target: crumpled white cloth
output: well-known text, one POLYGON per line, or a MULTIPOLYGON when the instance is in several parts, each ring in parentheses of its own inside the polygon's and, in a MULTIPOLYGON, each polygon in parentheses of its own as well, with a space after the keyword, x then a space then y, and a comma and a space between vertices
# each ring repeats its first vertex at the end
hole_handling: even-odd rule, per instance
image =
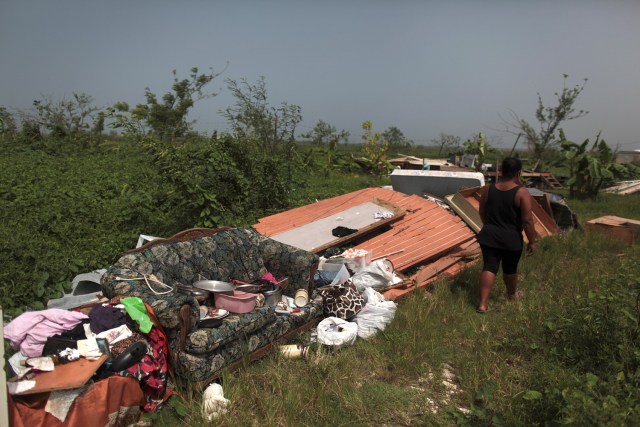
POLYGON ((375 213, 374 214, 374 219, 386 219, 393 218, 395 215, 391 212, 377 212, 375 213))
POLYGON ((202 408, 203 414, 210 422, 214 418, 224 414, 227 412, 227 406, 229 405, 230 401, 224 397, 222 386, 220 384, 213 382, 205 390, 203 394, 203 399, 202 408))

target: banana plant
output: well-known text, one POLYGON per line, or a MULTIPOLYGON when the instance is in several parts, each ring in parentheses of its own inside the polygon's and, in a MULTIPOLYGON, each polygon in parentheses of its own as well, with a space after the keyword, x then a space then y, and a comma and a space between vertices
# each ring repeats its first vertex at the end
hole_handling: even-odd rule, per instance
POLYGON ((569 186, 570 197, 588 197, 595 198, 604 182, 613 179, 616 165, 613 160, 614 156, 612 151, 606 142, 600 138, 601 134, 599 132, 591 149, 586 149, 589 145, 589 138, 580 144, 567 140, 564 131, 560 128, 560 142, 561 150, 565 159, 569 162, 570 177, 566 184, 569 186))

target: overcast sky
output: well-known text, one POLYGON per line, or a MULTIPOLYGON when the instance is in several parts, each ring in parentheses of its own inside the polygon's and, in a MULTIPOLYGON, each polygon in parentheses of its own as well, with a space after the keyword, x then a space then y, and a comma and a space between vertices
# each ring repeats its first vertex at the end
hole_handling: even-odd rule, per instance
POLYGON ((503 118, 509 118, 511 110, 534 124, 538 92, 546 104, 554 104, 554 93, 562 90, 564 73, 570 88, 589 80, 575 107, 591 111, 587 116, 564 124, 568 138, 580 142, 586 138, 594 139, 598 131, 612 147, 640 149, 640 1, 540 0, 359 1, 301 0, 282 1, 108 0, 0 0, 0 105, 13 109, 28 109, 32 101, 46 96, 58 100, 79 92, 91 95, 100 108, 122 100, 132 105, 143 102, 145 86, 160 95, 169 90, 174 68, 180 77, 187 77, 191 66, 225 72, 208 86, 220 95, 199 102, 191 117, 201 132, 227 129, 219 111, 233 104, 223 78, 256 80, 264 75, 271 105, 278 105, 284 101, 302 107, 303 119, 299 133, 312 129, 319 119, 351 133, 353 143, 359 141, 362 121, 371 120, 377 132, 394 125, 417 143, 428 143, 442 132, 466 139, 481 131, 497 145, 510 146, 516 137, 504 132, 503 118))

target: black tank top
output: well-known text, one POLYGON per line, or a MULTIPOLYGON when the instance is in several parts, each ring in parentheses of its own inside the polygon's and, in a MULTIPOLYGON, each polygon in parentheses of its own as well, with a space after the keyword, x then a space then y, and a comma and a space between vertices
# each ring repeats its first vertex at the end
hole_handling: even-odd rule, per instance
POLYGON ((517 186, 510 190, 503 191, 496 188, 493 183, 489 188, 487 195, 486 214, 486 221, 478 236, 478 240, 480 244, 490 247, 514 251, 520 251, 523 247, 523 240, 522 233, 523 229, 520 210, 515 204, 515 197, 517 192, 522 186, 517 186))

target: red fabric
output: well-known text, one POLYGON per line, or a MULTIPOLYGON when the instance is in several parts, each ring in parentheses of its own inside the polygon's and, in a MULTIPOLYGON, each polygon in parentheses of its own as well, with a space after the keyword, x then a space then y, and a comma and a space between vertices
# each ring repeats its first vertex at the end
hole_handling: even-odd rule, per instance
POLYGON ((59 421, 56 417, 44 411, 50 393, 43 393, 21 396, 8 396, 10 427, 52 427, 65 426, 69 427, 82 426, 127 426, 138 421, 141 413, 140 407, 144 402, 144 395, 136 379, 117 376, 112 376, 90 385, 88 389, 76 398, 70 409, 64 422, 59 421))
POLYGON ((173 394, 172 390, 167 388, 168 372, 167 356, 168 352, 168 347, 164 333, 154 326, 149 333, 145 336, 152 348, 153 355, 146 353, 140 363, 132 366, 120 374, 126 376, 130 376, 138 380, 145 396, 145 402, 143 408, 145 412, 153 412, 159 409, 161 404, 173 394))

